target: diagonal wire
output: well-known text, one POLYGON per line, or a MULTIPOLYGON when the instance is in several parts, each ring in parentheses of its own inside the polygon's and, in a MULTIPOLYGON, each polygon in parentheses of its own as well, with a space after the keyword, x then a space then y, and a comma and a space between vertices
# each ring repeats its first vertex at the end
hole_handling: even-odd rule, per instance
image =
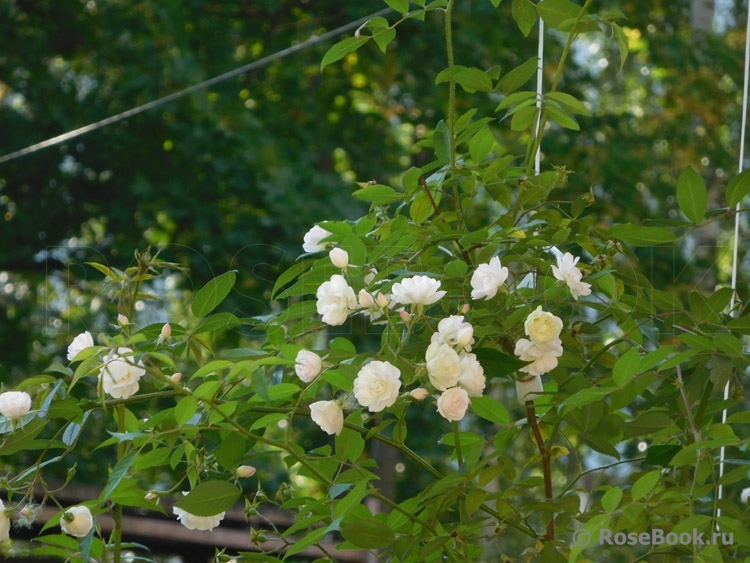
POLYGON ((319 43, 329 39, 353 28, 357 28, 373 18, 385 15, 391 12, 391 8, 386 8, 370 15, 342 26, 318 36, 314 36, 301 43, 294 45, 263 58, 168 95, 99 121, 18 150, 0 157, 1 164, 38 151, 65 142, 101 128, 128 118, 198 91, 231 78, 258 68, 319 43))
MULTIPOLYGON (((743 172, 745 154, 745 141, 747 125, 748 99, 748 92, 750 88, 750 4, 749 2, 747 16, 744 63, 744 74, 742 108, 738 165, 738 174, 743 172)), ((736 206, 734 230, 731 287, 732 293, 730 304, 730 314, 736 317, 735 305, 738 269, 739 230, 741 201, 736 206)), ((718 476, 720 481, 724 474, 725 456, 725 446, 720 447, 718 476)), ((723 395, 724 402, 729 399, 730 387, 730 381, 726 382, 723 395)), ((721 501, 723 494, 723 486, 720 482, 717 491, 717 501, 721 501)), ((727 419, 727 411, 725 407, 722 412, 722 423, 725 424, 727 419)), ((721 508, 717 505, 716 514, 717 520, 721 515, 721 508)))

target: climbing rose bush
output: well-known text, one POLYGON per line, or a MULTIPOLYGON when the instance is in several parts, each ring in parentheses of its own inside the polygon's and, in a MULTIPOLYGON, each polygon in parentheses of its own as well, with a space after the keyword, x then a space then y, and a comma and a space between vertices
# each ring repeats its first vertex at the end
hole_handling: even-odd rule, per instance
MULTIPOLYGON (((604 224, 595 217, 591 193, 570 194, 567 163, 533 164, 545 136, 578 129, 594 105, 563 91, 565 61, 580 33, 595 31, 625 50, 631 39, 616 8, 556 0, 499 4, 524 37, 531 35, 539 15, 563 44, 552 83, 541 94, 523 89, 538 67, 534 58, 508 70, 486 61, 456 61, 448 40, 450 63, 435 83, 448 89, 448 113, 415 142, 415 165, 381 184, 365 181, 352 194, 370 208, 355 219, 322 221, 300 236, 304 253, 276 279, 264 314, 244 317, 224 300, 241 296, 234 284, 249 272, 224 272, 196 291, 176 310, 148 325, 142 313, 154 278, 181 269, 147 248, 126 268, 91 262, 107 283, 95 295, 109 310, 110 332, 74 336, 53 364, 0 396, 0 457, 22 454, 33 462, 4 476, 0 539, 9 535, 10 522, 30 523, 38 493, 62 507, 45 475, 53 466, 75 478, 67 460, 97 435, 96 455, 111 456, 98 497, 53 517, 30 552, 73 560, 115 561, 129 541, 121 519, 125 510, 158 511, 199 534, 215 529, 234 506, 247 517, 248 552, 217 554, 217 560, 282 562, 302 556, 334 561, 340 549, 370 551, 373 558, 398 563, 441 561, 646 561, 651 557, 690 558, 710 563, 750 558, 750 513, 746 510, 748 422, 746 338, 750 333, 748 300, 721 284, 706 294, 679 284, 667 291, 639 272, 638 255, 651 246, 667 247, 704 226, 728 221, 750 191, 750 175, 735 175, 724 188, 725 201, 709 211, 707 187, 699 173, 690 167, 675 182, 676 200, 686 221, 675 219, 658 226, 604 224), (707 546, 582 544, 605 530, 621 533, 720 533, 719 541, 707 546), (293 525, 277 528, 268 510, 290 512, 293 525), (96 528, 94 518, 105 514, 116 522, 112 535, 96 528), (487 96, 496 114, 483 115, 470 96, 487 96), (511 153, 517 134, 527 149, 511 153)), ((402 20, 430 18, 438 10, 449 40, 455 3, 387 1, 402 19, 375 17, 327 53, 324 68, 372 42, 385 51, 402 20)))

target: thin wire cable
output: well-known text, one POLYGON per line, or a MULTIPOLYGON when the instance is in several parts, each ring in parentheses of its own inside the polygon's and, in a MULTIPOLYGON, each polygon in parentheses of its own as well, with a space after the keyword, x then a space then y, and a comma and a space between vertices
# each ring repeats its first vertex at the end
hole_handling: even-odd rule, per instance
MULTIPOLYGON (((750 3, 747 12, 745 52, 744 59, 744 74, 742 110, 738 164, 738 174, 743 172, 745 156, 745 141, 747 125, 748 99, 748 94, 750 87, 750 3)), ((738 264, 740 209, 741 202, 737 202, 736 209, 734 227, 732 270, 731 284, 732 294, 730 301, 730 315, 737 316, 734 308, 736 295, 738 264)), ((720 481, 724 474, 725 456, 725 447, 721 445, 719 459, 719 470, 718 475, 720 481)), ((723 396, 725 402, 729 399, 730 387, 730 381, 726 381, 723 396)), ((723 486, 720 482, 717 491, 717 502, 723 498, 723 486)), ((727 420, 727 408, 722 410, 722 423, 725 424, 727 420)), ((717 520, 721 515, 721 509, 717 504, 716 515, 717 520)))
POLYGON ((55 145, 65 142, 101 128, 128 118, 198 91, 239 75, 253 70, 297 52, 328 39, 353 28, 357 28, 373 18, 385 15, 391 12, 391 8, 386 8, 361 19, 351 22, 319 36, 314 36, 305 41, 243 66, 150 102, 77 129, 65 133, 0 157, 0 164, 4 163, 55 145))
MULTIPOLYGON (((541 115, 543 88, 544 43, 544 22, 540 16, 539 21, 538 57, 537 82, 537 88, 536 86, 537 100, 536 106, 538 111, 535 133, 535 140, 541 133, 541 115)), ((534 158, 534 166, 535 174, 539 176, 541 169, 541 143, 539 143, 534 158)))

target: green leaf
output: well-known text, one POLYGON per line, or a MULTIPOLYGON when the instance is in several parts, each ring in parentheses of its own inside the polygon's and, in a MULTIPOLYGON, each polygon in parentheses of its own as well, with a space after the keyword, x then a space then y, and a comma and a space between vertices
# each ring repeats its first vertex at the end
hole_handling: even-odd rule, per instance
POLYGON ((404 199, 405 194, 396 191, 392 188, 384 185, 377 184, 375 185, 371 185, 353 192, 354 197, 367 202, 373 203, 377 205, 383 205, 402 200, 404 199))
POLYGON ((495 140, 489 127, 485 125, 473 136, 469 144, 469 150, 471 158, 474 162, 479 163, 487 157, 491 150, 495 140))
POLYGON ((646 453, 646 457, 643 462, 645 464, 661 466, 668 466, 673 457, 682 449, 682 446, 674 444, 669 444, 667 445, 653 445, 649 446, 646 453))
MULTIPOLYGON (((498 84, 498 88, 503 92, 510 94, 527 83, 534 75, 537 72, 539 61, 538 57, 533 57, 517 67, 512 69, 501 78, 498 84)), ((528 0, 516 0, 522 2, 528 2, 528 0)))
POLYGON ((209 316, 203 319, 193 331, 193 334, 197 334, 232 328, 238 326, 240 323, 239 319, 231 313, 227 312, 221 312, 209 316))
POLYGON ((465 68, 456 73, 453 78, 466 92, 471 93, 478 91, 487 92, 492 90, 492 81, 486 72, 476 68, 465 68))
POLYGON ((448 164, 450 157, 450 136, 449 129, 443 120, 440 120, 436 126, 433 137, 433 146, 437 160, 440 165, 448 164))
POLYGON ((385 0, 385 3, 394 10, 402 14, 406 14, 409 10, 409 0, 385 0))
POLYGON ((326 66, 344 58, 347 55, 357 50, 370 40, 371 36, 363 35, 359 37, 352 37, 342 40, 331 47, 325 54, 320 64, 320 71, 324 70, 326 66))
POLYGON ((421 224, 426 220, 434 213, 434 209, 432 201, 427 193, 421 192, 414 197, 409 209, 409 213, 412 220, 417 224, 421 224))
POLYGON ((385 54, 388 46, 396 37, 396 30, 390 27, 386 27, 373 31, 373 38, 375 42, 378 46, 381 52, 385 54))
POLYGON ((544 100, 553 100, 566 109, 575 114, 591 117, 591 113, 583 103, 572 95, 562 92, 550 92, 544 95, 544 100))
POLYGON ((750 316, 743 316, 730 320, 726 325, 729 329, 745 335, 750 335, 750 316))
POLYGON ((360 548, 367 549, 375 549, 389 547, 395 540, 395 536, 392 530, 384 523, 374 518, 363 518, 342 526, 341 531, 341 535, 348 541, 360 548))
POLYGON ((111 472, 107 483, 100 496, 100 503, 106 502, 122 480, 131 466, 138 452, 137 451, 133 451, 119 460, 111 472))
POLYGON ((236 270, 231 270, 218 276, 211 280, 197 292, 192 301, 191 306, 191 310, 196 317, 203 317, 216 308, 228 295, 234 286, 236 279, 236 270))
POLYGON ((236 432, 232 432, 226 436, 214 450, 214 455, 217 462, 226 469, 233 470, 239 465, 249 447, 246 439, 236 432))
POLYGON ((489 348, 479 348, 473 350, 487 377, 492 378, 506 377, 528 364, 514 356, 489 348))
POLYGON ((369 481, 366 480, 362 480, 340 500, 335 502, 334 515, 334 519, 342 517, 348 514, 355 506, 359 505, 367 494, 367 492, 369 481))
POLYGON ((684 169, 679 178, 677 184, 677 200, 680 208, 687 219, 697 224, 703 220, 707 209, 707 191, 704 179, 691 165, 684 169))
POLYGON ((640 356, 638 350, 635 348, 631 348, 617 360, 613 369, 613 381, 620 387, 631 381, 636 374, 640 363, 640 356))
POLYGON ((621 240, 633 246, 652 246, 666 244, 673 242, 676 237, 673 231, 662 227, 639 227, 628 223, 613 227, 608 231, 608 235, 621 240))
POLYGON ((632 486, 631 495, 633 501, 639 500, 653 491, 656 487, 659 481, 661 472, 658 470, 653 470, 640 477, 632 486))
POLYGON ((530 106, 521 109, 514 113, 511 122, 511 129, 514 131, 523 131, 529 129, 536 123, 539 109, 534 106, 530 106))
POLYGON ((576 131, 580 130, 580 126, 574 117, 563 110, 548 104, 545 109, 550 119, 564 128, 570 129, 576 131))
POLYGON ((191 394, 180 399, 176 405, 174 411, 174 416, 178 426, 183 426, 197 413, 197 401, 191 394))
POLYGON ((472 409, 477 415, 486 420, 499 424, 507 424, 509 420, 508 412, 502 404, 492 397, 488 395, 477 397, 471 397, 471 405, 472 409))
POLYGON ((570 0, 543 0, 536 5, 539 16, 544 20, 546 25, 554 29, 565 31, 569 31, 569 27, 560 25, 569 20, 578 18, 582 8, 570 0))
POLYGON ((750 169, 746 169, 731 179, 728 184, 725 190, 725 194, 728 204, 733 207, 740 203, 750 192, 750 169))
POLYGON ((512 7, 512 15, 523 35, 527 37, 533 28, 538 18, 536 9, 533 3, 529 0, 513 0, 512 7))
POLYGON ((628 55, 629 51, 629 44, 627 39, 621 26, 611 22, 611 26, 616 36, 618 42, 618 46, 620 55, 620 71, 622 71, 628 55))
POLYGON ((601 501, 602 506, 606 512, 611 513, 615 511, 618 507, 623 495, 623 490, 619 487, 616 486, 609 489, 603 496, 601 501))
POLYGON ((232 507, 239 497, 242 492, 236 486, 228 482, 224 481, 212 480, 203 482, 194 487, 187 495, 174 504, 175 506, 193 515, 203 517, 213 516, 224 512, 232 507))

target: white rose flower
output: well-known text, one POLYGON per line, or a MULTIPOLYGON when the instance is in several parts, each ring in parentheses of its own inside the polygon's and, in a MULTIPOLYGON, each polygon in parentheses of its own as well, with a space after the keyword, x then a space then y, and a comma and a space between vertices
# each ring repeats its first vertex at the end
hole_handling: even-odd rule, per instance
POLYGON ((458 387, 454 387, 444 391, 437 401, 437 409, 440 415, 450 421, 458 421, 464 418, 470 402, 469 395, 465 389, 458 387))
POLYGON ((318 289, 316 294, 317 298, 317 311, 322 317, 323 322, 332 326, 342 325, 346 320, 350 311, 357 309, 357 299, 352 288, 347 283, 343 276, 336 274, 331 277, 329 281, 323 283, 318 289))
POLYGON ((458 346, 468 352, 471 350, 471 346, 474 342, 473 333, 473 328, 471 324, 463 321, 465 317, 454 315, 441 320, 438 325, 438 332, 432 335, 431 342, 437 342, 446 344, 453 347, 458 346))
POLYGON ((460 373, 458 385, 465 389, 470 396, 482 396, 486 384, 486 380, 482 366, 476 358, 475 354, 462 354, 460 357, 460 373))
POLYGON ((105 365, 101 368, 99 375, 103 390, 114 398, 128 398, 137 392, 139 388, 139 379, 146 373, 141 360, 135 365, 131 349, 126 347, 119 347, 116 353, 113 351, 104 358, 105 365))
POLYGON ((77 335, 68 347, 67 352, 67 359, 72 362, 80 352, 85 349, 94 346, 93 338, 89 331, 77 335))
POLYGON ((9 391, 0 393, 0 414, 12 420, 19 419, 29 412, 32 402, 30 395, 28 393, 20 391, 9 391))
POLYGON ((581 296, 586 296, 591 294, 591 284, 586 283, 581 281, 582 277, 582 272, 576 266, 580 258, 576 257, 569 253, 563 255, 557 254, 557 266, 552 266, 552 271, 555 278, 566 283, 569 288, 574 299, 577 300, 581 296))
POLYGON ((435 388, 442 391, 454 386, 458 383, 461 371, 459 356, 453 348, 444 343, 432 342, 428 347, 426 353, 426 366, 430 381, 435 388))
POLYGON ((750 488, 744 488, 741 492, 740 499, 743 504, 747 504, 750 499, 750 488))
POLYGON ((84 506, 75 506, 69 508, 64 511, 60 519, 60 525, 63 531, 72 536, 81 538, 86 536, 92 528, 94 523, 93 517, 88 507, 84 506))
POLYGON ((516 390, 518 399, 521 404, 525 405, 526 401, 533 401, 539 393, 543 392, 543 387, 540 375, 532 375, 530 376, 516 381, 516 390))
POLYGON ((542 311, 542 307, 538 306, 536 310, 530 313, 526 320, 524 325, 526 334, 535 344, 545 344, 558 339, 563 326, 562 320, 556 316, 546 311, 542 311))
POLYGON ((344 422, 343 410, 337 401, 318 401, 309 405, 312 420, 324 431, 330 435, 338 435, 342 430, 344 422))
POLYGON ((480 264, 473 273, 470 283, 472 288, 471 298, 476 300, 483 298, 487 300, 492 298, 496 295, 499 288, 507 280, 509 273, 508 268, 502 266, 499 257, 495 256, 486 264, 480 264))
POLYGON ((312 381, 320 374, 322 367, 322 359, 315 353, 304 349, 299 351, 295 359, 295 372, 302 382, 308 383, 312 381))
POLYGON ((5 512, 5 506, 1 499, 0 502, 0 541, 4 541, 9 539, 10 535, 9 534, 10 530, 11 522, 5 512))
POLYGON ((313 253, 325 250, 326 246, 320 241, 333 234, 332 233, 315 224, 304 236, 303 250, 307 253, 313 253))
POLYGON ((206 517, 197 516, 189 513, 175 506, 173 508, 173 512, 177 517, 181 524, 190 530, 194 530, 211 531, 220 524, 225 515, 225 511, 218 514, 206 517))
POLYGON ((441 285, 440 281, 434 279, 423 275, 419 275, 412 277, 403 279, 392 286, 392 295, 394 303, 408 304, 427 305, 434 303, 443 297, 447 291, 438 291, 441 285))
POLYGON ((395 403, 397 399, 401 385, 400 372, 395 366, 386 361, 372 361, 361 368, 356 377, 353 388, 354 394, 359 404, 368 408, 370 412, 379 412, 395 403))
POLYGON ((516 344, 514 353, 523 361, 534 362, 520 369, 521 371, 531 375, 541 375, 548 372, 557 367, 558 363, 557 358, 563 354, 562 344, 559 338, 544 344, 540 344, 521 338, 516 344))
POLYGON ((349 263, 349 258, 348 253, 344 250, 337 247, 332 249, 329 253, 329 257, 332 263, 337 267, 344 270, 348 267, 349 263))

